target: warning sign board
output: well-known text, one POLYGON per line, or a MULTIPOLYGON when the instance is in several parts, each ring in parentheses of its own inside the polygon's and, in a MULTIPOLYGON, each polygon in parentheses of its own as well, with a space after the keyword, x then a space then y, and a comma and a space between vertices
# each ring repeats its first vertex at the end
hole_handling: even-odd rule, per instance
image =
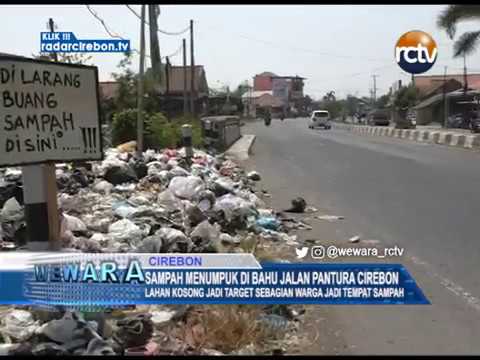
POLYGON ((98 75, 97 67, 59 63, 22 58, 17 58, 0 56, 0 166, 32 164, 46 162, 61 162, 77 160, 101 160, 103 155, 101 129, 99 114, 98 75))

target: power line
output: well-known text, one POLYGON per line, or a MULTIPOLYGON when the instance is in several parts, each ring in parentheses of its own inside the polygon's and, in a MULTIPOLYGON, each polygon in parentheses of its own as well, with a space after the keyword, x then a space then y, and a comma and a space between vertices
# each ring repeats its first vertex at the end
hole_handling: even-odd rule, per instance
MULTIPOLYGON (((189 27, 185 28, 185 29, 178 32, 169 32, 164 30, 158 29, 157 31, 160 33, 167 35, 171 35, 175 36, 176 35, 180 35, 186 32, 191 28, 189 27)), ((129 5, 125 5, 135 16, 141 20, 141 18, 139 14, 129 5)), ((149 24, 145 19, 144 23, 147 25, 149 25, 149 24)))
MULTIPOLYGON (((125 38, 119 35, 114 32, 109 28, 104 20, 92 9, 91 9, 89 5, 86 5, 87 8, 92 15, 100 22, 107 33, 110 37, 125 40, 125 38)), ((178 55, 181 51, 182 45, 180 45, 180 47, 175 50, 172 54, 164 56, 161 58, 171 57, 169 58, 174 57, 178 55)), ((133 48, 130 50, 137 54, 141 53, 137 50, 138 49, 133 48)), ((150 58, 149 54, 145 54, 146 57, 150 58)))
MULTIPOLYGON (((300 51, 312 53, 321 55, 334 57, 341 58, 358 60, 363 58, 358 56, 350 55, 333 54, 328 52, 323 52, 315 50, 288 46, 291 49, 295 51, 300 51)), ((273 42, 260 39, 249 36, 242 34, 236 33, 229 31, 229 33, 235 36, 241 37, 245 39, 254 41, 281 48, 286 48, 287 46, 273 42)), ((387 59, 375 58, 364 58, 364 60, 373 61, 388 61, 387 59)), ((204 24, 204 28, 209 29, 216 32, 221 29, 210 26, 205 26, 204 24)), ((225 31, 222 27, 221 31, 223 32, 225 31)))
POLYGON ((182 43, 177 50, 173 53, 169 55, 162 57, 163 58, 169 57, 170 58, 177 56, 182 51, 183 45, 182 43))
POLYGON ((113 33, 107 26, 105 22, 102 18, 100 18, 96 12, 91 9, 89 5, 86 5, 87 8, 90 13, 101 23, 103 27, 110 37, 114 38, 118 38, 124 40, 126 40, 125 39, 117 34, 113 33))

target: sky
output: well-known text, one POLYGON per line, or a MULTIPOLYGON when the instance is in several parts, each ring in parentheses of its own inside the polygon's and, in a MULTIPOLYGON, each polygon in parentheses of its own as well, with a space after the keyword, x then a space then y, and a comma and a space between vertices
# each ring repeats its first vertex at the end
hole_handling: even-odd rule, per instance
MULTIPOLYGON (((372 75, 376 75, 377 96, 385 94, 394 81, 410 82, 410 74, 403 72, 394 60, 394 47, 398 39, 403 33, 413 30, 421 30, 430 34, 437 42, 438 56, 435 64, 426 74, 443 74, 445 65, 448 73, 463 73, 463 58, 453 59, 453 42, 436 24, 437 16, 447 5, 217 5, 162 5, 158 23, 159 28, 168 32, 178 32, 188 27, 190 19, 194 19, 194 31, 195 63, 204 66, 210 88, 229 86, 233 89, 247 79, 251 85, 254 75, 268 70, 282 76, 301 76, 306 78, 304 92, 317 100, 333 89, 339 99, 349 94, 360 96, 369 96, 374 83, 372 75)), ((46 31, 48 19, 52 17, 58 26, 57 31, 72 31, 79 39, 106 39, 110 38, 99 21, 82 5, 1 5, 3 35, 0 44, 0 52, 29 56, 39 53, 40 32, 46 31)), ((140 20, 124 5, 91 5, 92 9, 100 16, 111 31, 126 39, 130 39, 132 48, 139 49, 140 37, 140 20)), ((183 37, 187 38, 187 49, 190 45, 189 32, 176 36, 159 34, 161 56, 178 53, 169 60, 174 65, 182 65, 181 45, 183 37)), ((112 80, 111 72, 118 72, 117 66, 123 55, 114 53, 95 53, 90 63, 99 67, 100 81, 112 80)), ((467 71, 480 73, 480 50, 467 57, 467 71)), ((480 21, 471 21, 459 24, 457 36, 465 31, 479 30, 480 21)), ((139 55, 134 55, 133 69, 138 70, 139 55)), ((140 5, 132 5, 133 9, 140 14, 140 5)), ((147 51, 149 37, 147 31, 146 35, 147 51)))

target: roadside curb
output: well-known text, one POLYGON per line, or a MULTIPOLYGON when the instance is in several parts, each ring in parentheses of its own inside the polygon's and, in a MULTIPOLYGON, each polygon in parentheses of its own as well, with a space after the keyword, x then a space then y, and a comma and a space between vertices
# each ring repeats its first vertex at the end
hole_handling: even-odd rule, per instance
POLYGON ((480 135, 461 134, 456 132, 450 132, 431 130, 409 129, 396 129, 388 127, 379 127, 332 123, 332 128, 345 130, 364 135, 381 136, 400 138, 420 142, 430 143, 470 149, 480 149, 480 135))
POLYGON ((230 148, 225 151, 225 154, 234 157, 238 160, 242 161, 248 159, 250 154, 252 153, 252 149, 256 139, 256 135, 247 134, 240 137, 235 143, 230 146, 230 148))

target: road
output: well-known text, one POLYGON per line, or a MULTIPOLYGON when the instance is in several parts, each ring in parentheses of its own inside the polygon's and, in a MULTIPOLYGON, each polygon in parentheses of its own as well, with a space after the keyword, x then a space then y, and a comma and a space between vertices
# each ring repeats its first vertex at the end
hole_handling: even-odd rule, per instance
POLYGON ((246 163, 247 168, 258 170, 262 176, 262 186, 272 193, 272 205, 280 209, 288 207, 291 199, 296 196, 303 196, 308 203, 326 213, 346 216, 345 220, 332 223, 317 221, 314 229, 301 235, 302 240, 315 238, 321 243, 348 244, 348 238, 359 233, 363 239, 378 240, 382 246, 400 246, 406 250, 402 258, 384 260, 405 265, 432 304, 423 306, 315 306, 316 322, 310 321, 310 326, 319 333, 320 338, 303 351, 314 354, 480 354, 480 310, 480 179, 480 152, 386 137, 369 137, 338 130, 308 130, 306 119, 287 119, 283 122, 275 119, 269 128, 261 122, 249 122, 242 129, 243 133, 257 136, 252 156, 246 163))

